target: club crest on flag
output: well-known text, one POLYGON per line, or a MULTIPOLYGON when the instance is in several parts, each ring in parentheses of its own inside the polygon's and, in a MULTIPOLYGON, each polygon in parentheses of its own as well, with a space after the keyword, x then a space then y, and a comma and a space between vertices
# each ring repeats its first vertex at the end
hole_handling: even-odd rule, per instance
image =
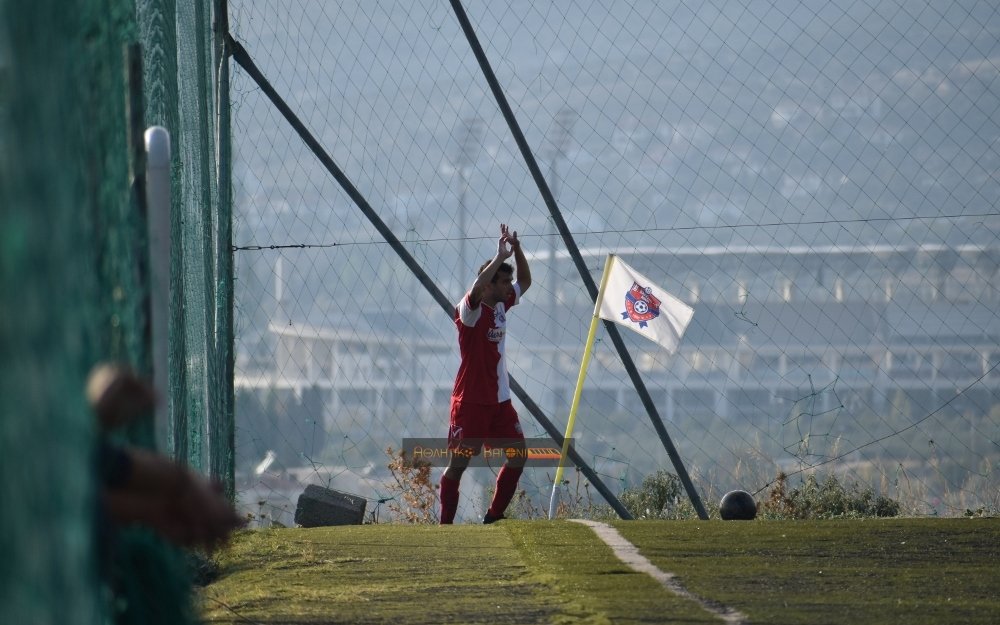
POLYGON ((622 314, 622 320, 628 319, 639 324, 639 328, 645 328, 649 322, 659 316, 661 301, 653 295, 651 287, 644 287, 633 281, 632 287, 626 292, 625 301, 626 310, 622 314))
POLYGON ((593 315, 628 328, 659 344, 672 354, 677 349, 695 310, 631 267, 615 255, 609 254, 593 315), (625 312, 621 306, 623 293, 625 297, 625 312))

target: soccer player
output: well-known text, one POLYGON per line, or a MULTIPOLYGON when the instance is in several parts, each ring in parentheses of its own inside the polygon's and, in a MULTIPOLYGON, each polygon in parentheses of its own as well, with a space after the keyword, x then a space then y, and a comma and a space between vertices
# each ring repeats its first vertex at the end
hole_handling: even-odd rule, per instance
POLYGON ((455 309, 454 318, 458 332, 460 364, 451 396, 448 442, 450 461, 440 480, 440 524, 453 524, 458 503, 460 480, 472 457, 480 453, 483 444, 490 445, 491 440, 503 439, 503 446, 519 453, 506 454, 507 460, 498 473, 493 498, 483 520, 484 525, 501 519, 515 492, 526 458, 523 430, 511 401, 505 354, 505 340, 508 311, 518 303, 531 284, 531 274, 516 232, 502 224, 496 255, 482 266, 474 283, 455 309), (514 267, 505 261, 514 255, 518 280, 514 282, 514 267))

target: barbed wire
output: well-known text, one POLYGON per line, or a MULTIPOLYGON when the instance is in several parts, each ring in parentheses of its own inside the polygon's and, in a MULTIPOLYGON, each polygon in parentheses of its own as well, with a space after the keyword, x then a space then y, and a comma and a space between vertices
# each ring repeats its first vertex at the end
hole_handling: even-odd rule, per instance
MULTIPOLYGON (((757 224, 748 224, 681 226, 662 228, 581 231, 570 233, 575 237, 594 235, 616 234, 620 235, 642 233, 752 229, 825 225, 840 225, 874 223, 898 223, 914 221, 928 221, 1000 217, 1000 212, 926 216, 862 218, 842 220, 816 220, 792 222, 773 222, 757 224)), ((306 243, 286 244, 232 246, 232 251, 257 251, 287 249, 314 249, 350 246, 389 245, 385 240, 371 240, 334 243, 304 244, 306 243)), ((493 237, 481 236, 468 237, 442 237, 400 240, 402 243, 419 244, 491 240, 493 237)), ((521 238, 533 238, 546 239, 559 236, 556 232, 530 235, 521 235, 521 238)))

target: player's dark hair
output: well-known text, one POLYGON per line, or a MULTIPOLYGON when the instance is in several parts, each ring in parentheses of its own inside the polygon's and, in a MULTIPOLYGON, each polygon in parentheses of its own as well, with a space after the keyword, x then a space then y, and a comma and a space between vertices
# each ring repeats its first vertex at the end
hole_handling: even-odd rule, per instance
MULTIPOLYGON (((498 275, 502 273, 509 275, 513 275, 514 271, 513 266, 506 262, 502 262, 490 282, 496 282, 498 275)), ((482 264, 478 270, 477 275, 482 273, 493 260, 491 259, 482 264)))

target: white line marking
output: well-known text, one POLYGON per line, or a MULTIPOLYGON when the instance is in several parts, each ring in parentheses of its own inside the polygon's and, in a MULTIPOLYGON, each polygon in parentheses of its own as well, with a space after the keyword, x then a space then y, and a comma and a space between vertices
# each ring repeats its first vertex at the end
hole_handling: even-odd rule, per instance
POLYGON ((713 601, 702 598, 692 593, 682 586, 674 574, 662 571, 640 553, 638 549, 611 526, 604 523, 582 519, 571 519, 571 521, 583 524, 591 528, 613 551, 620 560, 635 571, 648 574, 670 591, 679 596, 697 603, 700 607, 731 625, 748 625, 749 621, 745 615, 734 609, 713 601))

